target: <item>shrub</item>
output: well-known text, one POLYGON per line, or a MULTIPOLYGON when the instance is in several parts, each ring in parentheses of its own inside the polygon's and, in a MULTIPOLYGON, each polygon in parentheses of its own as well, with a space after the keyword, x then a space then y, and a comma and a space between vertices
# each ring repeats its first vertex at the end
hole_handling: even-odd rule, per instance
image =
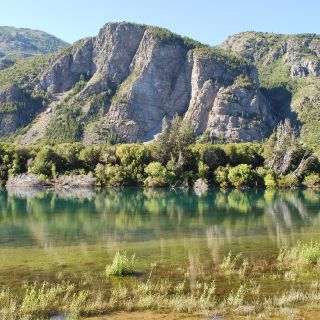
POLYGON ((230 167, 226 166, 228 167, 219 166, 215 171, 214 173, 215 179, 216 184, 222 188, 226 188, 229 187, 230 183, 229 182, 228 176, 230 169, 230 167))
POLYGON ((148 187, 163 187, 168 186, 171 182, 172 175, 170 175, 169 171, 159 162, 152 162, 145 168, 145 172, 147 175, 147 177, 144 182, 144 185, 148 187))
POLYGON ((286 189, 291 189, 299 187, 300 185, 298 178, 293 174, 292 173, 283 176, 278 179, 278 184, 279 188, 286 189))
POLYGON ((228 179, 229 180, 231 185, 238 188, 245 187, 252 187, 257 186, 257 175, 255 171, 251 169, 251 166, 246 164, 241 164, 229 170, 228 179))
POLYGON ((125 169, 122 167, 118 165, 107 165, 105 171, 106 180, 108 185, 115 187, 120 187, 128 184, 128 181, 125 169))
POLYGON ((299 242, 291 248, 282 248, 278 257, 278 261, 283 265, 292 267, 299 266, 320 266, 320 242, 311 241, 311 242, 303 244, 299 242))
POLYGON ((149 149, 145 146, 140 144, 135 144, 129 145, 128 143, 124 145, 120 145, 116 150, 116 156, 120 161, 123 172, 126 178, 125 185, 142 185, 144 181, 144 171, 145 167, 150 161, 150 153, 149 149))
POLYGON ((199 161, 198 164, 198 174, 200 179, 204 179, 207 180, 209 176, 209 166, 205 163, 203 161, 199 161))
POLYGON ((268 173, 264 178, 264 183, 266 188, 269 189, 276 189, 278 186, 277 180, 274 173, 268 173))
POLYGON ((50 147, 45 147, 39 151, 33 162, 33 166, 29 168, 29 172, 38 175, 43 175, 49 177, 53 176, 52 175, 52 166, 55 165, 58 169, 62 167, 63 163, 63 159, 50 147))
POLYGON ((79 160, 81 160, 83 162, 84 166, 88 168, 88 170, 94 170, 94 169, 98 163, 99 162, 101 149, 99 146, 88 146, 80 151, 79 156, 79 160))
POLYGON ((108 276, 112 275, 117 276, 124 276, 133 274, 136 262, 135 259, 135 255, 131 255, 133 256, 131 258, 127 257, 126 252, 125 252, 121 254, 118 250, 113 259, 113 261, 111 265, 107 265, 106 268, 106 275, 108 276))
POLYGON ((320 186, 320 174, 316 173, 311 173, 305 177, 303 183, 306 186, 310 188, 319 188, 320 186))

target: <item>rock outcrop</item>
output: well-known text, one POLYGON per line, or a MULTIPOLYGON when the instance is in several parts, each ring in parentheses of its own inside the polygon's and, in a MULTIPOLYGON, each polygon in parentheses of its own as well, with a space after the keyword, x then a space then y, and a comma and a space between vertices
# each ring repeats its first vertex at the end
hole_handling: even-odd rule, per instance
MULTIPOLYGON (((104 126, 105 131, 112 132, 123 142, 148 141, 161 131, 163 119, 171 120, 175 113, 189 120, 197 136, 206 133, 213 139, 243 141, 262 140, 273 127, 274 122, 269 109, 269 104, 260 91, 257 71, 254 66, 236 55, 217 48, 210 48, 173 34, 166 30, 127 23, 109 23, 101 29, 97 37, 81 40, 60 55, 47 66, 34 83, 34 91, 43 91, 54 95, 66 92, 66 102, 70 109, 82 106, 79 112, 83 126, 80 138, 90 142, 88 127, 95 121, 104 126), (80 80, 82 84, 81 89, 75 90, 80 80), (244 86, 241 79, 246 79, 244 86)), ((62 117, 58 105, 56 118, 62 117)))
MULTIPOLYGON (((54 141, 61 132, 59 142, 67 136, 72 140, 80 140, 90 143, 95 141, 104 142, 110 135, 123 142, 148 141, 161 131, 163 119, 171 120, 176 113, 189 121, 198 137, 205 134, 212 139, 227 141, 248 141, 261 140, 272 130, 275 123, 268 102, 260 91, 257 69, 254 65, 236 54, 217 48, 211 48, 191 40, 183 38, 163 29, 127 23, 109 23, 100 30, 98 36, 81 40, 59 54, 51 56, 32 81, 22 78, 19 82, 34 96, 44 96, 43 104, 48 105, 59 96, 65 97, 52 111, 46 131, 36 130, 41 136, 31 139, 30 143, 46 137, 54 141), (68 131, 64 136, 63 130, 68 131)), ((43 117, 39 116, 33 122, 32 128, 44 127, 37 124, 43 117)), ((28 137, 34 135, 34 129, 23 137, 23 141, 27 144, 28 137)), ((1 128, 3 133, 14 131, 15 125, 9 129, 1 128)))
POLYGON ((269 33, 249 32, 245 32, 229 37, 220 47, 227 50, 231 50, 245 57, 253 62, 260 63, 264 66, 267 66, 277 61, 280 61, 290 69, 290 75, 293 77, 306 77, 310 75, 315 76, 319 76, 320 72, 320 36, 315 34, 288 35, 284 35, 269 33))
POLYGON ((290 117, 291 121, 300 132, 302 141, 312 149, 319 152, 319 132, 320 120, 319 116, 320 84, 320 36, 315 34, 283 35, 268 33, 246 32, 232 36, 223 43, 221 47, 227 50, 231 50, 239 54, 253 62, 258 67, 261 84, 264 88, 266 95, 272 106, 272 112, 279 122, 283 120, 290 117))

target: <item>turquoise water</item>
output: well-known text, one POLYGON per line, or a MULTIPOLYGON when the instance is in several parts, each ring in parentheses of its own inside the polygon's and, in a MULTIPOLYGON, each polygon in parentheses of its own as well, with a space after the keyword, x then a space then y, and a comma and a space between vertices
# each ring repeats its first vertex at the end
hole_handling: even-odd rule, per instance
POLYGON ((111 260, 116 250, 125 250, 129 253, 136 253, 141 271, 145 270, 152 263, 174 265, 182 262, 191 265, 200 262, 219 262, 225 254, 231 251, 235 253, 240 252, 254 256, 266 256, 277 253, 281 246, 290 245, 298 241, 320 240, 320 193, 312 190, 279 192, 259 190, 239 191, 221 191, 213 190, 200 197, 191 191, 126 189, 101 191, 87 190, 70 190, 56 191, 23 189, 0 190, 0 284, 20 285, 21 281, 49 279, 60 272, 100 272, 111 260))

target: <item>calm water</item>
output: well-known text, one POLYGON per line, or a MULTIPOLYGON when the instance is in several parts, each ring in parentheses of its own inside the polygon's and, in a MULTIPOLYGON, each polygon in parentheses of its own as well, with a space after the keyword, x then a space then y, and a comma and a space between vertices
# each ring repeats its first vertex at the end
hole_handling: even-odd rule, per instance
POLYGON ((275 254, 281 246, 292 244, 300 240, 320 239, 320 193, 312 190, 279 192, 269 191, 211 191, 201 197, 190 191, 124 189, 120 190, 97 191, 83 190, 72 191, 16 190, 0 190, 0 284, 21 285, 21 281, 34 280, 45 280, 60 272, 101 272, 106 264, 110 262, 116 250, 125 250, 129 253, 136 253, 139 261, 139 269, 143 271, 152 263, 172 265, 184 262, 191 266, 201 261, 219 262, 227 252, 243 252, 249 255, 264 255, 275 254))

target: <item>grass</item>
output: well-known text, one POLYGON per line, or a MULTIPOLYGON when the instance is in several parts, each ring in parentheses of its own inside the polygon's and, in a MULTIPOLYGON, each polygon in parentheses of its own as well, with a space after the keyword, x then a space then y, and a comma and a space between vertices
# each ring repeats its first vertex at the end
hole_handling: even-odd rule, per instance
POLYGON ((299 242, 291 248, 282 248, 278 258, 280 264, 285 267, 294 268, 305 267, 320 268, 320 242, 312 241, 308 243, 303 243, 299 242))
POLYGON ((260 319, 271 318, 284 319, 301 318, 300 310, 307 308, 309 310, 319 310, 320 296, 320 282, 315 280, 319 277, 319 269, 311 267, 317 265, 319 260, 319 242, 299 243, 289 249, 281 249, 278 256, 253 259, 242 254, 232 255, 231 252, 218 263, 208 265, 200 263, 195 275, 188 265, 180 264, 170 266, 166 263, 151 263, 149 273, 145 275, 122 277, 124 275, 134 275, 136 263, 135 255, 129 256, 125 253, 116 252, 112 262, 106 269, 107 274, 121 277, 106 277, 105 272, 95 273, 79 274, 70 280, 70 276, 59 274, 52 283, 40 282, 26 284, 19 290, 12 291, 5 287, 0 290, 0 319, 8 320, 23 319, 47 319, 59 313, 67 314, 70 319, 77 319, 83 317, 99 316, 116 312, 149 311, 163 313, 199 314, 204 317, 217 316, 227 318, 231 315, 260 319), (302 272, 292 268, 292 258, 308 267, 302 272), (286 268, 278 268, 279 262, 285 263, 286 268))
POLYGON ((137 279, 128 283, 118 282, 113 284, 109 292, 92 289, 88 289, 85 283, 81 281, 78 286, 64 282, 54 285, 36 283, 25 286, 22 299, 5 288, 0 293, 0 316, 2 320, 29 319, 47 319, 56 314, 61 313, 67 314, 69 319, 75 319, 119 311, 140 311, 151 310, 156 312, 197 313, 209 316, 214 315, 224 316, 233 315, 247 316, 258 319, 277 316, 281 316, 287 319, 293 314, 299 314, 297 308, 306 305, 312 306, 316 309, 320 299, 319 284, 310 286, 304 289, 290 289, 267 297, 262 295, 255 282, 247 279, 222 296, 217 293, 222 287, 217 287, 216 282, 197 281, 193 289, 189 288, 185 282, 182 286, 165 279, 153 281, 150 277, 146 283, 142 283, 137 279))
POLYGON ((244 277, 247 271, 249 264, 249 263, 248 259, 243 257, 242 254, 239 254, 234 257, 232 257, 232 255, 231 250, 228 255, 223 258, 223 262, 220 264, 220 268, 226 276, 227 275, 237 274, 241 277, 244 277))
POLYGON ((136 264, 135 255, 132 255, 131 258, 127 257, 127 256, 126 252, 122 253, 121 254, 118 250, 113 259, 113 260, 112 264, 106 266, 106 275, 109 276, 111 275, 116 276, 124 276, 131 275, 134 273, 134 269, 136 264))

